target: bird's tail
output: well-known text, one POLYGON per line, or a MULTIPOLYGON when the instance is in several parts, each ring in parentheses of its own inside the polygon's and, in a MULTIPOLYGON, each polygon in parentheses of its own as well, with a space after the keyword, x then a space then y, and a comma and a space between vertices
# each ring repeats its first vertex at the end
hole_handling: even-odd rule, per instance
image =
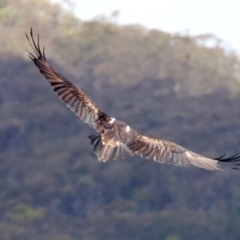
POLYGON ((103 161, 104 162, 111 159, 117 160, 119 158, 124 158, 127 156, 132 156, 133 154, 133 152, 127 148, 125 144, 121 143, 117 144, 114 146, 110 144, 103 143, 101 134, 100 136, 99 134, 96 135, 92 135, 87 137, 90 139, 92 147, 94 148, 94 152, 98 157, 99 161, 103 161))

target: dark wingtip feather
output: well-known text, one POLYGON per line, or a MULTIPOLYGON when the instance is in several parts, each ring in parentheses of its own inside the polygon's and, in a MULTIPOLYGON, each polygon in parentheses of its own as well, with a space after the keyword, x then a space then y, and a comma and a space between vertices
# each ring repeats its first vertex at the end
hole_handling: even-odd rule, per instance
POLYGON ((239 154, 235 154, 229 157, 224 157, 227 155, 226 154, 222 155, 222 156, 215 159, 216 160, 220 163, 225 163, 223 164, 227 163, 225 164, 229 163, 231 167, 231 163, 232 164, 235 166, 231 168, 235 170, 240 170, 238 166, 240 166, 240 163, 236 163, 239 162, 240 162, 240 156, 239 154))
POLYGON ((43 56, 44 60, 46 60, 45 53, 45 47, 43 45, 43 56))
POLYGON ((44 48, 43 46, 43 51, 41 51, 40 44, 40 36, 38 33, 37 39, 37 43, 35 42, 33 34, 33 30, 34 29, 30 28, 30 35, 29 37, 27 33, 25 33, 25 34, 28 41, 31 47, 36 55, 37 56, 35 56, 27 50, 28 54, 29 52, 29 57, 33 60, 37 58, 40 59, 44 59, 46 61, 45 53, 44 48))
POLYGON ((226 156, 226 154, 223 155, 217 158, 215 158, 215 160, 219 160, 226 156))
POLYGON ((234 154, 234 155, 230 157, 227 157, 225 158, 226 153, 225 155, 224 153, 224 155, 220 157, 215 159, 216 160, 218 160, 220 162, 236 162, 240 161, 240 155, 238 154, 234 154))

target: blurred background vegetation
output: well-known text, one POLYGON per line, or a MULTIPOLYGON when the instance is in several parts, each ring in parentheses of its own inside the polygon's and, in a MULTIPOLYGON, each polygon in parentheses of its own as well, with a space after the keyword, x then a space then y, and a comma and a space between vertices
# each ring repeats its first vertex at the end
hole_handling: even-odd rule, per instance
POLYGON ((110 18, 104 17, 91 21, 82 21, 59 5, 50 3, 46 0, 0 0, 0 87, 0 240, 69 240, 82 239, 86 240, 115 239, 138 240, 153 239, 174 240, 193 239, 198 240, 206 239, 231 240, 240 239, 240 176, 239 171, 212 172, 194 168, 181 168, 160 164, 138 157, 104 163, 98 162, 86 137, 95 132, 81 121, 60 101, 29 59, 25 50, 30 48, 24 35, 32 26, 35 34, 40 33, 41 44, 45 46, 48 60, 56 69, 79 86, 110 115, 126 121, 135 129, 165 139, 173 141, 209 157, 217 157, 225 153, 232 154, 239 152, 240 142, 240 94, 240 61, 234 52, 227 52, 220 46, 218 38, 209 34, 192 37, 185 35, 171 34, 157 30, 150 30, 138 25, 119 26, 110 18), (211 48, 206 46, 208 41, 216 42, 211 48))

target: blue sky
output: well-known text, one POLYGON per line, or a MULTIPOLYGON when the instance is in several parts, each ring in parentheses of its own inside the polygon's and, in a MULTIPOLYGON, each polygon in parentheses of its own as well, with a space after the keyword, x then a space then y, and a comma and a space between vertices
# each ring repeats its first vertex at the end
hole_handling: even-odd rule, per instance
MULTIPOLYGON (((115 10, 120 10, 120 15, 118 21, 119 24, 138 23, 149 28, 154 28, 174 33, 177 32, 184 32, 188 31, 192 35, 204 33, 212 33, 225 41, 225 44, 228 48, 237 50, 240 54, 240 0, 157 0, 109 0, 79 0, 75 6, 74 11, 79 18, 83 20, 91 19, 97 16, 102 15, 110 16, 111 12, 115 10)), ((58 2, 62 0, 54 0, 58 2)))

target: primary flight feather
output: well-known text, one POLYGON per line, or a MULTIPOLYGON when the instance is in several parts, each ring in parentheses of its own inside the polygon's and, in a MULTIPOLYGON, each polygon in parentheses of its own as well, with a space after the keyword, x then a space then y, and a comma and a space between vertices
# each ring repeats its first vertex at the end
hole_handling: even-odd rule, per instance
POLYGON ((26 36, 34 52, 35 53, 28 52, 31 59, 39 70, 41 74, 45 77, 59 97, 71 110, 91 127, 95 129, 99 134, 89 136, 92 145, 95 153, 100 161, 106 161, 112 159, 122 158, 136 154, 146 158, 152 159, 157 162, 172 164, 179 166, 187 166, 192 165, 209 170, 220 170, 220 169, 219 162, 232 163, 239 166, 236 162, 240 161, 240 155, 235 155, 228 158, 220 157, 216 159, 207 158, 191 151, 172 142, 167 141, 155 138, 155 137, 139 133, 133 129, 124 122, 111 117, 105 113, 80 89, 74 85, 60 74, 55 71, 48 63, 45 56, 44 48, 41 50, 39 42, 39 34, 38 37, 37 42, 34 41, 32 28, 30 32, 30 38, 26 33, 26 36))

